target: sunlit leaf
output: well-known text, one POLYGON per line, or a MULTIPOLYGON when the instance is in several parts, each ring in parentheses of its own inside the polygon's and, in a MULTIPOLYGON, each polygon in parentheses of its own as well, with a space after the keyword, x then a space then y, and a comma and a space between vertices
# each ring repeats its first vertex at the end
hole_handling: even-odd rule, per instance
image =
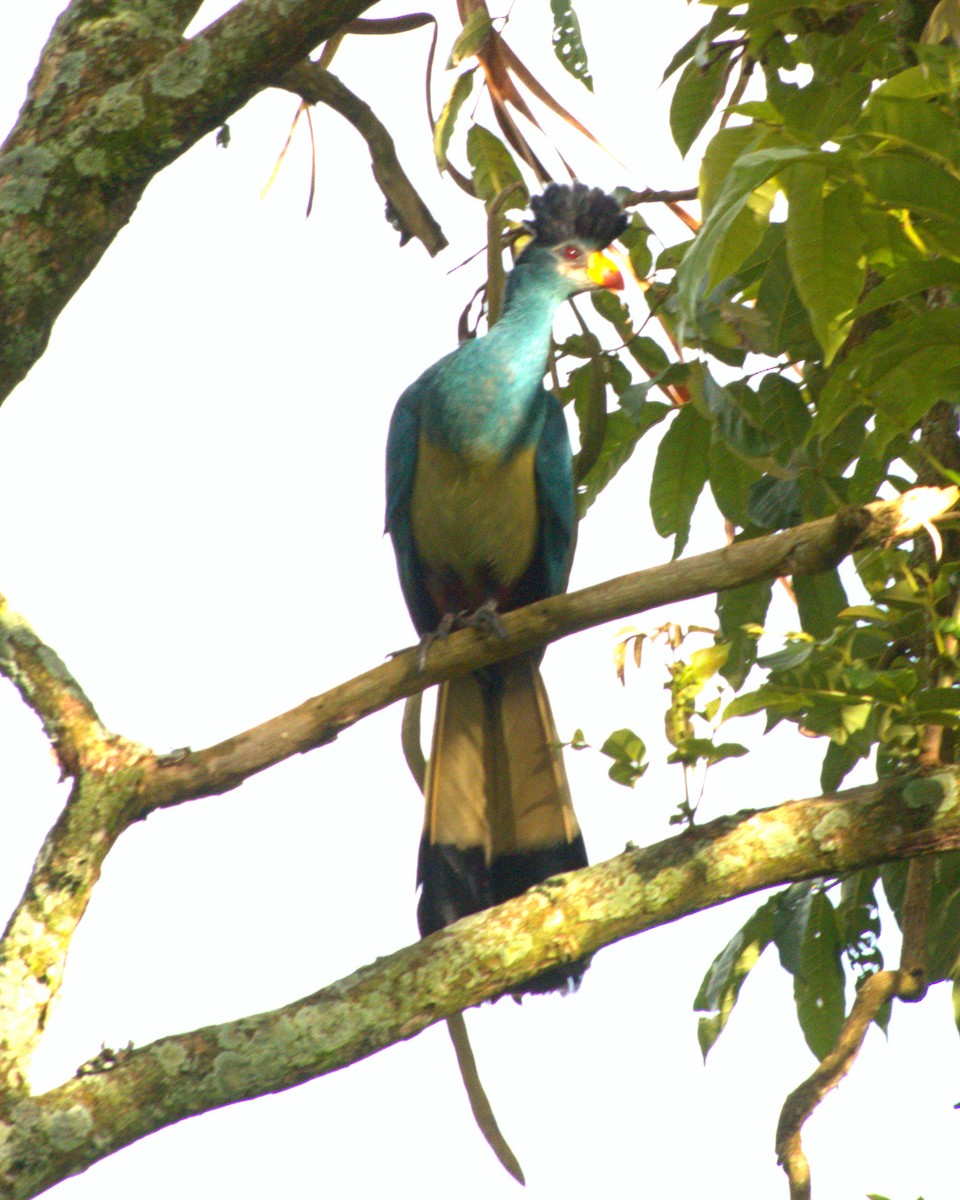
POLYGON ((472 124, 467 137, 467 157, 473 169, 473 183, 478 196, 489 206, 509 187, 520 185, 517 190, 517 205, 523 204, 526 198, 526 190, 517 164, 507 148, 492 132, 477 124, 472 124))
POLYGON ((853 350, 832 373, 819 398, 814 428, 822 436, 833 429, 856 408, 865 405, 883 415, 888 440, 895 432, 910 430, 937 400, 960 397, 960 310, 936 309, 905 318, 873 334, 867 342, 853 350))
POLYGON ((451 51, 447 65, 448 69, 455 67, 468 58, 476 56, 493 31, 492 21, 484 8, 478 8, 469 13, 451 51))
POLYGON ((946 259, 909 261, 871 290, 857 306, 852 314, 854 318, 866 315, 887 305, 931 288, 939 288, 945 286, 960 286, 960 263, 946 259))
POLYGON ((647 769, 645 743, 632 730, 624 728, 610 734, 601 747, 601 753, 615 760, 607 772, 613 781, 632 788, 647 769))
POLYGON ((704 978, 694 1002, 694 1011, 712 1014, 698 1021, 698 1037, 704 1060, 726 1025, 748 975, 771 940, 773 931, 773 921, 777 897, 772 897, 756 911, 714 960, 704 978))
POLYGON ((829 363, 846 338, 851 322, 851 313, 862 291, 865 268, 861 262, 863 238, 858 216, 863 194, 855 184, 845 184, 827 191, 827 167, 824 159, 795 163, 785 176, 790 202, 786 230, 787 256, 798 293, 809 315, 814 332, 823 350, 825 365, 829 363))
POLYGON ((447 151, 459 112, 472 91, 475 71, 471 70, 458 76, 438 118, 434 130, 434 153, 439 168, 443 172, 447 166, 447 151))
MULTIPOLYGON (((715 263, 730 228, 747 203, 752 193, 791 164, 809 157, 810 151, 801 147, 777 145, 744 154, 730 170, 710 214, 678 269, 676 282, 678 301, 685 316, 692 321, 695 316, 697 300, 723 278, 716 269, 715 263)), ((731 266, 725 262, 725 270, 731 266)))

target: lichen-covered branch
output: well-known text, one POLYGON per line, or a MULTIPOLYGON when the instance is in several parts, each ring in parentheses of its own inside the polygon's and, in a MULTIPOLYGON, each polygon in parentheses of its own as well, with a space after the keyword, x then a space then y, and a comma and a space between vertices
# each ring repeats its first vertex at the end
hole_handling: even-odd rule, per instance
POLYGON ((0 1101, 0 1198, 22 1200, 156 1129, 211 1109, 293 1086, 365 1057, 469 1006, 494 997, 531 975, 594 953, 613 942, 758 889, 827 873, 836 874, 960 842, 960 808, 956 789, 945 789, 941 806, 921 812, 904 804, 898 788, 888 782, 849 791, 835 798, 806 800, 722 819, 576 873, 551 880, 499 908, 471 917, 280 1010, 172 1037, 116 1057, 110 1070, 100 1070, 100 1058, 69 1082, 37 1098, 20 1094, 0 1101))
POLYGON ((102 6, 74 2, 59 19, 44 50, 18 121, 0 149, 0 296, 0 403, 45 350, 54 321, 130 217, 151 178, 296 64, 315 47, 369 7, 374 0, 303 0, 296 4, 265 0, 245 0, 190 40, 180 34, 197 7, 191 3, 120 5, 108 16, 102 6))
MULTIPOLYGON (((69 803, 46 840, 25 892, 0 945, 0 1076, 12 1086, 20 1080, 43 1029, 47 1007, 59 986, 69 944, 110 848, 123 829, 153 810, 236 787, 249 776, 292 755, 318 747, 366 715, 435 682, 601 622, 759 578, 826 569, 857 546, 906 535, 945 509, 956 497, 956 489, 924 489, 890 504, 877 504, 776 535, 646 571, 504 615, 505 638, 489 638, 468 630, 432 645, 425 671, 419 669, 417 652, 409 652, 255 728, 208 749, 163 757, 103 730, 82 693, 56 657, 30 638, 7 636, 8 647, 30 646, 14 660, 22 693, 40 710, 49 732, 70 749, 65 760, 77 767, 69 803), (64 725, 59 714, 78 706, 77 726, 64 725)), ((23 623, 7 618, 11 631, 23 630, 23 623)))
POLYGON ((61 983, 68 948, 110 847, 134 818, 140 765, 150 752, 105 730, 85 694, 57 655, 40 641, 27 622, 0 598, 0 672, 14 682, 26 704, 37 713, 58 759, 62 775, 75 777, 70 798, 41 850, 23 896, 0 939, 0 1084, 22 1088, 25 1071, 45 1024, 47 1010, 61 983))

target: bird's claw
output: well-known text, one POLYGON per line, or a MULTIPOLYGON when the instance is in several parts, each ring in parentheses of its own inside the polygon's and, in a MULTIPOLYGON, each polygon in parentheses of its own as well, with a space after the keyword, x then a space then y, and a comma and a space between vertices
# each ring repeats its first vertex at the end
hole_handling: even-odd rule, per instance
POLYGON ((508 636, 498 613, 495 600, 487 600, 475 612, 460 614, 459 621, 461 627, 475 628, 489 633, 503 640, 508 636))
POLYGON ((421 673, 425 670, 427 655, 430 647, 435 641, 446 638, 452 632, 460 629, 471 628, 486 632, 500 638, 505 638, 507 633, 497 612, 495 600, 487 600, 474 611, 466 610, 456 613, 446 613, 436 629, 423 635, 420 640, 418 654, 418 669, 421 673))
POLYGON ((435 630, 425 633, 420 640, 417 659, 418 671, 422 673, 425 669, 428 649, 437 639, 445 639, 457 625, 460 614, 446 613, 435 630))

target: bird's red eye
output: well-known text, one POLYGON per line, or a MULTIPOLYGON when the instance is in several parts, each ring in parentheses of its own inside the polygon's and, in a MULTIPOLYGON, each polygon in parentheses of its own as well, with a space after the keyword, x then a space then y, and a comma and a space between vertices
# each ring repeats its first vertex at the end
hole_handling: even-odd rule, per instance
POLYGON ((581 256, 581 251, 576 245, 568 244, 563 248, 562 253, 564 258, 569 261, 577 261, 581 256))

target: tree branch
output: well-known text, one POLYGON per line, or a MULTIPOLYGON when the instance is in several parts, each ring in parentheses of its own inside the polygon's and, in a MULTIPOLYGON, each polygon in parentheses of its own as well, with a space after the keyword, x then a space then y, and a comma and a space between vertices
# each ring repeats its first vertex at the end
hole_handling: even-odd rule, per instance
POLYGON ((322 746, 361 718, 444 679, 522 653, 598 624, 635 615, 642 611, 768 578, 813 574, 832 568, 853 550, 909 536, 956 503, 960 488, 918 488, 891 502, 878 502, 782 532, 631 574, 502 615, 504 638, 491 638, 469 629, 433 643, 423 670, 413 650, 226 741, 198 752, 186 752, 163 761, 141 795, 142 814, 206 795, 220 794, 239 785, 244 779, 291 756, 322 746))
POLYGON ((15 1095, 0 1104, 0 1197, 21 1200, 153 1131, 202 1112, 291 1087, 354 1062, 483 1000, 491 999, 545 969, 569 963, 621 939, 756 890, 827 873, 831 875, 960 844, 960 805, 951 800, 923 813, 904 804, 900 788, 887 781, 829 798, 811 799, 723 818, 652 846, 546 882, 513 901, 467 919, 280 1010, 174 1036, 110 1058, 111 1070, 98 1058, 65 1084, 39 1097, 15 1095))
MULTIPOLYGON (((596 624, 757 579, 825 570, 857 547, 911 534, 949 506, 957 497, 957 488, 913 490, 894 502, 873 504, 785 532, 641 572, 503 615, 504 638, 489 638, 470 629, 433 644, 424 670, 414 649, 256 727, 208 749, 159 757, 145 748, 102 730, 89 707, 81 724, 90 743, 77 753, 78 768, 71 798, 49 836, 0 946, 0 1019, 7 1024, 0 1046, 0 1069, 11 1082, 19 1079, 42 1032, 47 1006, 59 986, 69 944, 109 851, 122 830, 156 809, 233 789, 250 776, 297 753, 317 748, 366 715, 441 680, 533 648, 596 624)), ((76 702, 79 690, 64 668, 50 674, 48 664, 56 658, 39 645, 34 653, 11 660, 0 655, 0 672, 19 672, 18 684, 27 696, 40 695, 51 714, 76 702)))
MULTIPOLYGON (((300 61, 316 46, 368 8, 374 0, 305 0, 293 5, 268 0, 245 0, 189 41, 177 36, 167 24, 151 25, 146 5, 105 18, 97 6, 72 4, 57 23, 30 86, 27 102, 0 152, 0 243, 5 247, 0 272, 0 403, 43 353, 57 317, 131 215, 151 178, 300 61)), ((194 7, 183 2, 173 9, 179 20, 194 7)))
POLYGON ((406 175, 397 157, 392 137, 371 108, 348 88, 334 75, 317 64, 307 60, 298 64, 282 77, 279 85, 299 95, 308 104, 323 103, 337 111, 357 129, 367 142, 370 152, 374 177, 386 199, 389 219, 401 231, 401 245, 413 237, 418 238, 431 255, 435 255, 448 245, 439 225, 406 175))

